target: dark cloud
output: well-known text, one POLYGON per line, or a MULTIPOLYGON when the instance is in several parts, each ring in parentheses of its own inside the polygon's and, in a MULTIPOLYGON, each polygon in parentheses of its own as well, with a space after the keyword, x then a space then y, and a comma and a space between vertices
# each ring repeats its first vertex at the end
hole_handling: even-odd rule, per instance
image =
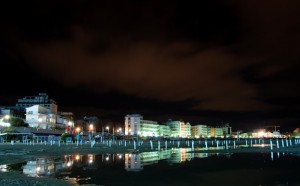
POLYGON ((12 45, 10 52, 21 56, 36 72, 61 84, 70 88, 83 87, 102 94, 114 92, 143 99, 161 101, 165 103, 188 102, 189 112, 200 111, 236 112, 265 111, 271 112, 285 109, 290 107, 299 109, 299 88, 297 88, 299 65, 300 32, 299 21, 298 1, 247 1, 235 1, 185 2, 181 1, 161 2, 157 1, 125 2, 110 1, 92 2, 74 1, 70 3, 64 2, 29 2, 31 8, 25 10, 17 7, 18 14, 11 13, 3 23, 5 27, 1 32, 4 40, 12 45), (294 101, 281 102, 276 100, 289 100, 292 96, 294 101))

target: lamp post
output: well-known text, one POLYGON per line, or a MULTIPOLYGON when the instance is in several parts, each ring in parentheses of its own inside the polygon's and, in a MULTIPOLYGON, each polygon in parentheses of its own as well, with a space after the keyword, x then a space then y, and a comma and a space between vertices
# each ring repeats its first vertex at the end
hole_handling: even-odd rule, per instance
POLYGON ((114 127, 112 127, 113 131, 112 132, 112 139, 114 142, 114 127))
POLYGON ((76 130, 76 139, 78 143, 80 139, 80 127, 77 127, 76 130))
POLYGON ((106 126, 106 129, 108 132, 109 135, 109 126, 106 126))
POLYGON ((91 134, 91 141, 93 137, 93 135, 94 125, 92 124, 90 124, 89 127, 91 134))

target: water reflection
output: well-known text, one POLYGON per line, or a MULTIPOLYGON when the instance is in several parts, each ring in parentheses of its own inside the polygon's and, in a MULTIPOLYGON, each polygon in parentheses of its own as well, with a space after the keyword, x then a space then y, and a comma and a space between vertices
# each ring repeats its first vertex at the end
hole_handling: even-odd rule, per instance
POLYGON ((62 170, 66 171, 70 171, 73 164, 73 158, 70 154, 69 156, 64 156, 64 158, 62 158, 54 159, 45 157, 39 158, 33 161, 27 161, 26 165, 23 166, 23 173, 28 175, 32 177, 44 176, 48 176, 52 175, 56 172, 58 172, 62 170))
MULTIPOLYGON (((72 168, 74 166, 82 168, 83 171, 97 169, 99 165, 104 164, 123 164, 126 171, 142 171, 145 166, 158 163, 160 161, 164 161, 171 165, 181 163, 186 161, 190 161, 195 158, 205 158, 219 154, 197 153, 190 153, 191 149, 189 148, 181 148, 179 149, 174 149, 159 151, 137 153, 117 154, 106 154, 96 155, 92 154, 84 155, 75 154, 73 155, 67 155, 61 158, 57 158, 41 157, 34 160, 28 161, 22 166, 23 173, 27 175, 32 177, 47 176, 51 176, 57 173, 65 175, 71 174, 72 168), (98 161, 95 160, 98 156, 98 161)), ((1 171, 7 171, 7 165, 1 165, 0 167, 1 171)), ((227 156, 231 156, 228 153, 227 156)))
POLYGON ((187 161, 191 161, 194 158, 205 158, 209 156, 210 155, 214 155, 216 154, 200 153, 190 153, 188 152, 192 150, 188 148, 183 149, 183 148, 179 149, 173 149, 161 151, 147 152, 140 153, 134 154, 125 154, 125 170, 130 171, 139 171, 143 170, 143 166, 158 163, 158 161, 163 160, 169 163, 169 164, 180 163, 187 161))
MULTIPOLYGON (((0 165, 0 171, 4 172, 13 167, 19 167, 23 172, 25 174, 32 177, 47 176, 56 176, 56 174, 62 175, 66 176, 71 174, 74 169, 80 169, 80 171, 97 170, 104 166, 114 166, 123 167, 126 171, 131 172, 131 171, 136 172, 143 171, 145 166, 156 164, 160 162, 164 162, 169 165, 178 164, 191 161, 195 159, 200 159, 207 158, 213 156, 219 156, 218 152, 217 154, 208 153, 196 153, 190 152, 191 148, 176 148, 172 149, 159 151, 146 152, 138 153, 114 154, 107 154, 93 155, 95 154, 82 155, 76 154, 72 155, 68 155, 58 158, 41 157, 31 161, 27 161, 27 162, 20 165, 0 165)), ((279 152, 275 153, 271 152, 269 158, 273 161, 279 158, 285 154, 279 152)), ((230 158, 232 154, 221 154, 222 157, 230 158)))

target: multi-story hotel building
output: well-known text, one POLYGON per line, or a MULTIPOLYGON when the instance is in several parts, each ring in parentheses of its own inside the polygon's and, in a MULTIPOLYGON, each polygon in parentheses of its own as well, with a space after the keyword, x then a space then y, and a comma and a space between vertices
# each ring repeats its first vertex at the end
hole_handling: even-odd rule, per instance
POLYGON ((49 129, 55 127, 57 114, 52 113, 46 108, 42 106, 38 105, 35 105, 27 108, 26 109, 26 121, 29 125, 29 127, 44 129, 49 129))
POLYGON ((57 105, 55 101, 51 99, 49 99, 47 94, 45 93, 39 93, 38 96, 27 96, 23 98, 19 99, 18 100, 16 104, 17 107, 27 108, 35 105, 39 105, 44 107, 49 110, 53 113, 57 113, 57 105))
POLYGON ((186 124, 182 121, 174 121, 170 119, 166 122, 166 125, 170 127, 171 133, 171 137, 182 137, 184 138, 191 137, 191 127, 190 123, 186 123, 186 124))
POLYGON ((207 138, 210 134, 211 132, 209 131, 210 129, 211 128, 206 125, 200 124, 201 125, 196 125, 191 127, 192 135, 193 137, 198 138, 207 138))
POLYGON ((144 120, 142 115, 137 114, 134 114, 130 115, 126 115, 125 118, 125 135, 136 136, 141 136, 148 137, 146 136, 152 137, 156 137, 160 136, 169 137, 171 132, 169 126, 159 124, 158 122, 149 120, 144 120))
POLYGON ((188 122, 186 123, 182 121, 174 121, 170 119, 164 124, 160 124, 156 121, 144 120, 142 115, 137 114, 130 115, 125 115, 125 135, 134 136, 144 136, 159 137, 157 136, 164 137, 187 138, 193 137, 196 138, 224 137, 226 134, 231 132, 231 127, 228 125, 221 127, 213 127, 201 124, 199 125, 193 126, 188 122))

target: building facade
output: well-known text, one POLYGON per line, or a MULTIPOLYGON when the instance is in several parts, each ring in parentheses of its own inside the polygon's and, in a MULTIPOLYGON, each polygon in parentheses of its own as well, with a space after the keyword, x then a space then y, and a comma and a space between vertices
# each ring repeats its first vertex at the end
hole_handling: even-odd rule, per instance
POLYGON ((55 127, 56 121, 56 114, 52 113, 46 108, 42 106, 38 105, 36 105, 26 108, 26 121, 29 125, 29 127, 31 127, 41 129, 50 129, 55 127))
POLYGON ((56 125, 57 126, 61 128, 64 128, 68 126, 74 127, 74 120, 73 113, 71 112, 58 112, 57 116, 56 125))
POLYGON ((140 126, 141 120, 144 118, 141 115, 137 114, 133 114, 131 115, 126 115, 125 118, 125 135, 130 135, 128 136, 134 135, 138 135, 138 134, 140 130, 140 126))
POLYGON ((4 106, 0 107, 0 118, 6 115, 10 115, 8 116, 13 117, 19 118, 25 120, 25 116, 26 110, 24 108, 20 107, 7 106, 4 106))
POLYGON ((57 105, 55 101, 51 99, 49 99, 47 94, 45 93, 39 93, 38 96, 27 96, 23 98, 19 99, 18 100, 16 104, 17 107, 20 107, 25 108, 30 107, 36 105, 40 105, 49 110, 53 113, 57 113, 57 105))
POLYGON ((152 137, 168 137, 171 135, 171 131, 169 126, 160 124, 158 122, 149 120, 144 120, 142 115, 137 114, 134 114, 130 115, 126 115, 125 118, 125 135, 133 136, 152 137))

